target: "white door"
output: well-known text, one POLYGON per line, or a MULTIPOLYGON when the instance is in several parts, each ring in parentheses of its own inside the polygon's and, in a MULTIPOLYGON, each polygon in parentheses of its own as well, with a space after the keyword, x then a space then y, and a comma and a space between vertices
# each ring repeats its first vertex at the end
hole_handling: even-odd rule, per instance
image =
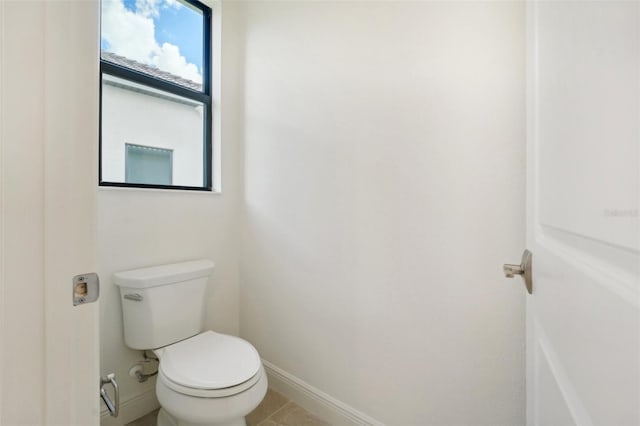
POLYGON ((529 2, 527 12, 528 131, 527 246, 533 253, 533 294, 527 297, 527 425, 595 425, 632 426, 640 424, 640 300, 639 267, 640 232, 638 212, 640 188, 640 3, 636 1, 557 2, 529 2))
POLYGON ((45 224, 45 287, 46 375, 45 412, 47 425, 97 425, 99 421, 99 358, 98 303, 75 306, 70 302, 71 278, 75 275, 96 271, 96 206, 98 126, 99 1, 80 1, 47 1, 45 9, 45 67, 45 133, 45 224))
POLYGON ((1 227, 0 336, 2 340, 0 359, 0 425, 97 425, 99 420, 98 303, 72 306, 72 276, 95 271, 96 170, 98 127, 98 88, 99 10, 97 1, 0 1, 0 167, 1 227))

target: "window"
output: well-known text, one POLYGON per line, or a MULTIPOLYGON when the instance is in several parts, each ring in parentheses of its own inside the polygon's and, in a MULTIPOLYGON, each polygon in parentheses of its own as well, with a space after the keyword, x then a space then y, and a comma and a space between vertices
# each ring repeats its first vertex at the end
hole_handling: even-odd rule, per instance
POLYGON ((171 185, 173 173, 172 164, 173 150, 128 144, 125 144, 126 148, 125 165, 125 181, 132 183, 152 184, 171 185))
POLYGON ((200 2, 192 0, 101 0, 101 84, 99 185, 109 186, 201 190, 210 191, 212 187, 212 121, 210 39, 211 10, 200 2))

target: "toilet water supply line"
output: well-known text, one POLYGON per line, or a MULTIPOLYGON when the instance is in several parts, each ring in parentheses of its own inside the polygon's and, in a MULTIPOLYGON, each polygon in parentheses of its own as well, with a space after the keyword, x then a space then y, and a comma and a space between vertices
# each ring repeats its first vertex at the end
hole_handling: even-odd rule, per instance
POLYGON ((143 359, 138 363, 131 368, 129 374, 136 377, 139 383, 142 383, 146 381, 150 378, 158 374, 158 368, 155 372, 147 374, 143 373, 144 367, 139 363, 146 364, 153 361, 157 363, 159 362, 158 358, 151 356, 147 355, 146 350, 143 350, 143 359))

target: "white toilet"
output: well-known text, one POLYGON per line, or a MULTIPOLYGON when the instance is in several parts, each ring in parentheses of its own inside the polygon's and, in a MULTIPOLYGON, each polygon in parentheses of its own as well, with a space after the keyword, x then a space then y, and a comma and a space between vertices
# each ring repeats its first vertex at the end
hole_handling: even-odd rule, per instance
POLYGON ((159 369, 156 387, 156 394, 162 407, 158 416, 158 426, 246 426, 244 416, 251 412, 263 399, 267 390, 267 378, 257 351, 250 343, 237 337, 203 330, 204 306, 207 281, 214 268, 214 263, 206 259, 114 273, 114 283, 119 286, 122 306, 125 342, 128 347, 140 350, 153 350, 159 360, 159 369))

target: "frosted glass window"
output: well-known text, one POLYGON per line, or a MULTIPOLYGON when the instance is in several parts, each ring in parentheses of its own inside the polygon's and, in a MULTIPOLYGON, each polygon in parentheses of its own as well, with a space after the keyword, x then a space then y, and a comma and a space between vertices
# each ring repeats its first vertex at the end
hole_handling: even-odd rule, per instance
POLYGON ((128 144, 126 144, 125 175, 125 182, 132 183, 172 185, 172 161, 173 151, 165 149, 128 144))

